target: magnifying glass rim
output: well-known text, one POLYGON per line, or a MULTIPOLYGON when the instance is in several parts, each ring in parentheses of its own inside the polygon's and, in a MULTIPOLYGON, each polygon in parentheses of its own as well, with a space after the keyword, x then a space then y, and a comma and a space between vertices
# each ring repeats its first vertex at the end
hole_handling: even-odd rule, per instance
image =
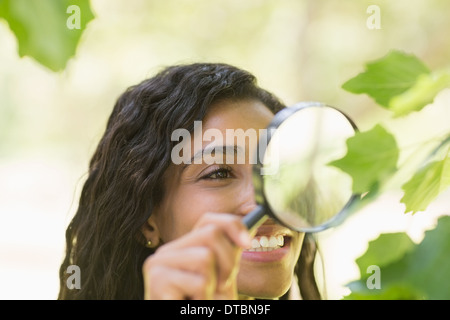
POLYGON ((355 133, 359 131, 353 120, 340 110, 334 107, 321 102, 311 101, 306 102, 300 102, 279 111, 271 121, 267 128, 267 137, 262 145, 258 144, 257 156, 256 162, 253 168, 253 178, 260 181, 254 186, 257 199, 262 199, 264 203, 258 203, 259 205, 263 205, 268 215, 279 223, 293 230, 300 232, 305 232, 310 233, 322 231, 338 224, 348 211, 348 209, 355 200, 361 196, 358 194, 352 194, 352 195, 344 207, 334 216, 325 222, 314 227, 296 228, 287 224, 277 217, 270 205, 265 194, 263 175, 261 173, 263 166, 262 162, 268 145, 274 133, 283 122, 295 113, 304 109, 312 107, 324 107, 331 108, 339 112, 347 119, 354 129, 355 133))

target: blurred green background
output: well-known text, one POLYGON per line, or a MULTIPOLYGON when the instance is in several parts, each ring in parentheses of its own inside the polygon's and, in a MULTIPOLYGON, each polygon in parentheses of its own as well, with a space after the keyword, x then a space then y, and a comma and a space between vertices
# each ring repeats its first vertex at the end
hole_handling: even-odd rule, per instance
MULTIPOLYGON (((450 2, 446 0, 357 1, 353 0, 229 0, 217 1, 195 0, 116 0, 91 0, 91 6, 95 16, 83 33, 75 55, 62 72, 53 72, 29 57, 19 58, 16 38, 4 20, 0 19, 0 299, 56 299, 58 290, 58 269, 63 255, 65 227, 76 210, 79 192, 86 175, 88 162, 103 131, 114 102, 127 87, 153 75, 163 67, 174 64, 204 61, 230 63, 255 73, 261 86, 273 92, 289 105, 299 101, 318 100, 336 106, 348 113, 363 131, 381 120, 389 121, 390 115, 365 95, 351 95, 340 87, 344 82, 362 71, 365 63, 379 58, 392 49, 399 49, 416 55, 432 69, 450 65, 450 44, 448 34, 450 27, 450 2), (366 12, 369 5, 379 5, 381 12, 381 29, 369 29, 366 24, 370 14, 366 12)), ((338 228, 319 235, 322 259, 317 267, 321 285, 327 287, 325 294, 328 299, 339 299, 348 292, 344 285, 359 275, 354 260, 367 248, 367 241, 386 231, 407 231, 413 239, 420 239, 423 229, 432 225, 438 215, 448 213, 450 193, 446 192, 424 213, 404 216, 399 194, 386 195, 338 228)), ((432 131, 437 123, 449 120, 431 113, 418 120, 413 117, 404 121, 417 121, 417 135, 432 131)), ((439 95, 435 103, 449 108, 450 94, 446 91, 439 95)), ((390 126, 401 136, 401 123, 390 126)))

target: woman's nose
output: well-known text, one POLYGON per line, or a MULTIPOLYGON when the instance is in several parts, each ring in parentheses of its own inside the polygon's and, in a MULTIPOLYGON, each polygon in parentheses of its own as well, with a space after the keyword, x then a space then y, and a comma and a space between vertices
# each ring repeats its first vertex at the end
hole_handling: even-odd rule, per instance
POLYGON ((255 198, 254 187, 252 182, 250 178, 250 181, 246 183, 243 186, 240 193, 239 198, 239 207, 237 211, 237 213, 243 216, 244 216, 256 208, 257 206, 255 198))

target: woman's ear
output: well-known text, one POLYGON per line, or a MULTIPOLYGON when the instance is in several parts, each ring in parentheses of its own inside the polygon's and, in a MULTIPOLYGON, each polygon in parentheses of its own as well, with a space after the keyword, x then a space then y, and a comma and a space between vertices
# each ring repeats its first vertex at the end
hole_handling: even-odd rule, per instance
POLYGON ((159 246, 160 242, 160 234, 159 229, 153 216, 154 215, 151 215, 144 224, 141 228, 141 232, 145 240, 145 246, 148 248, 155 248, 159 246))

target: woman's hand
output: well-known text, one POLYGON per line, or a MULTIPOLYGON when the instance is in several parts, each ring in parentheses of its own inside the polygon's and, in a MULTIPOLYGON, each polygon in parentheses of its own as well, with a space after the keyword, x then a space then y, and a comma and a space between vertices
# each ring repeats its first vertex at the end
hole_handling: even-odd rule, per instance
POLYGON ((243 249, 251 246, 251 238, 246 228, 241 221, 241 216, 219 213, 207 213, 202 216, 196 224, 192 231, 181 237, 161 246, 155 253, 147 258, 143 266, 144 287, 145 299, 237 299, 237 285, 236 281, 241 253, 243 249))

